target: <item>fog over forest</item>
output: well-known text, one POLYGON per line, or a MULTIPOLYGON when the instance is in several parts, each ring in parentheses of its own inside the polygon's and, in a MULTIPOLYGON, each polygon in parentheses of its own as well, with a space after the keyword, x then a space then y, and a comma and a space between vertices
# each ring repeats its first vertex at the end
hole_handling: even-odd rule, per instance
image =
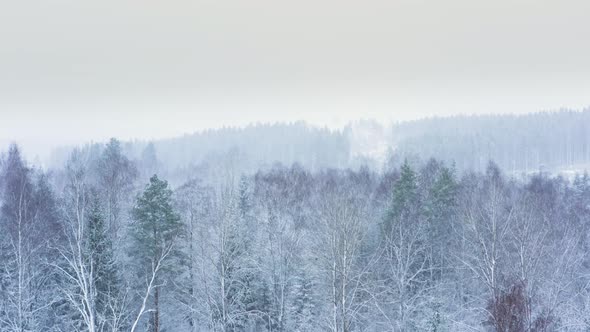
POLYGON ((165 139, 143 140, 117 139, 55 147, 44 160, 30 160, 18 141, 0 150, 0 331, 37 332, 80 331, 180 332, 399 331, 457 332, 468 331, 518 332, 590 331, 590 150, 590 109, 511 115, 448 116, 390 123, 368 120, 353 121, 341 128, 328 128, 301 122, 263 124, 196 131, 165 139))
POLYGON ((590 0, 165 0, 0 0, 0 332, 590 332, 590 0))

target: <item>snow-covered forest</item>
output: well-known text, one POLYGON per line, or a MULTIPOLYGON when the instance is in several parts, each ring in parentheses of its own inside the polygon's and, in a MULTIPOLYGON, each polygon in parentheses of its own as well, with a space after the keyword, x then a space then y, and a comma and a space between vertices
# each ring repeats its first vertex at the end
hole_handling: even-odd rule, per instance
POLYGON ((590 0, 351 0, 147 0, 0 0, 0 332, 590 332, 590 0))
POLYGON ((492 331, 513 332, 588 331, 590 327, 590 176, 582 172, 566 176, 540 169, 517 178, 509 167, 511 159, 518 167, 531 160, 530 147, 553 167, 589 162, 589 136, 588 112, 539 114, 524 118, 507 116, 439 119, 393 126, 391 130, 419 137, 405 145, 381 128, 373 135, 352 134, 353 125, 340 132, 300 124, 228 129, 150 143, 117 140, 60 150, 49 168, 29 163, 16 143, 7 148, 0 159, 0 331, 151 331, 351 331, 492 331), (494 146, 484 168, 467 163, 464 149, 470 144, 477 149, 493 141, 494 146), (355 150, 388 151, 383 163, 355 158, 355 150), (546 124, 564 118, 579 131, 560 126, 547 133, 546 124), (470 128, 471 141, 448 134, 470 128), (530 122, 525 132, 507 131, 524 121, 530 122), (388 149, 374 148, 384 135, 388 149), (408 151, 415 146, 423 148, 420 154, 408 151), (350 141, 350 137, 364 138, 363 142, 350 141), (436 127, 429 135, 419 132, 436 127))

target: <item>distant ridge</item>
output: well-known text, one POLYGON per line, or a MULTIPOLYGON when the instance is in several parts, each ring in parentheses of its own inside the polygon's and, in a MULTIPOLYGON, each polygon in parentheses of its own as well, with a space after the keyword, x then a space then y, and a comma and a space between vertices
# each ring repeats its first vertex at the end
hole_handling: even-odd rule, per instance
MULTIPOLYGON (((205 164, 222 165, 230 158, 240 158, 241 171, 249 172, 278 163, 288 165, 297 163, 311 170, 331 168, 354 168, 366 165, 382 171, 384 166, 398 165, 405 159, 423 162, 430 158, 435 158, 454 165, 459 171, 470 170, 483 171, 489 160, 493 160, 504 170, 511 173, 529 173, 543 170, 552 172, 585 169, 590 165, 590 108, 580 111, 566 110, 515 115, 511 114, 485 115, 457 115, 445 117, 434 117, 385 125, 372 120, 355 121, 340 129, 315 126, 302 121, 287 123, 257 123, 242 127, 229 127, 202 130, 175 137, 152 141, 159 161, 165 169, 173 170, 187 168, 205 164)), ((143 151, 150 142, 143 140, 123 141, 124 150, 132 159, 141 160, 143 151)), ((63 163, 72 147, 57 149, 53 155, 53 164, 63 163)))

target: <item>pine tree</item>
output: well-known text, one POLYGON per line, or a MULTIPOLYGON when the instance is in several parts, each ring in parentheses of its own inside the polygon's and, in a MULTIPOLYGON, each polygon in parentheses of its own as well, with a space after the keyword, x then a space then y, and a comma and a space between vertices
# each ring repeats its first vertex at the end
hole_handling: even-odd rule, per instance
POLYGON ((149 275, 154 274, 156 280, 154 289, 152 314, 150 320, 150 331, 159 332, 161 328, 160 317, 160 303, 161 289, 165 278, 169 276, 173 266, 169 263, 174 257, 178 257, 179 253, 174 247, 174 242, 181 232, 182 228, 179 215, 174 210, 172 204, 172 191, 168 187, 168 183, 155 175, 150 178, 150 182, 144 191, 138 198, 132 213, 133 218, 135 222, 133 226, 133 234, 135 242, 133 256, 141 266, 141 270, 149 275))

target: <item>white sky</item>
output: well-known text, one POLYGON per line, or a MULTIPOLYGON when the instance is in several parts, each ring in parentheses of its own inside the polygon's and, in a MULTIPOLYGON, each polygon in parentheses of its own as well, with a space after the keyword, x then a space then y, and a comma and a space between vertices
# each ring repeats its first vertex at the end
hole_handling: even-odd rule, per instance
POLYGON ((466 113, 522 113, 566 107, 579 109, 590 105, 590 2, 579 0, 363 0, 166 0, 0 0, 0 145, 16 139, 31 154, 45 155, 52 146, 108 138, 154 138, 172 136, 205 128, 261 122, 305 120, 335 128, 353 119, 405 120, 427 116, 466 113))

